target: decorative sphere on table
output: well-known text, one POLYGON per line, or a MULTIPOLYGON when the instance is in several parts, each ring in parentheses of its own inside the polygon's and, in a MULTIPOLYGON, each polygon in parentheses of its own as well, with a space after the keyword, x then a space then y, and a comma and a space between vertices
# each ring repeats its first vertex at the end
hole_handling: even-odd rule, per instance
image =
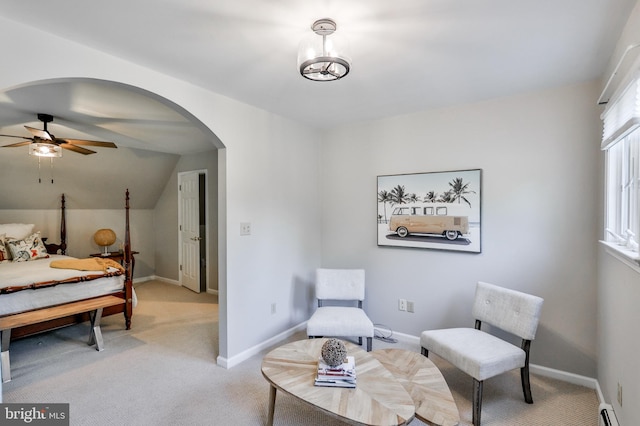
POLYGON ((343 342, 335 338, 331 338, 324 343, 321 349, 321 355, 325 363, 330 366, 334 367, 339 365, 343 363, 347 356, 347 351, 345 346, 343 342))
POLYGON ((108 255, 107 250, 109 246, 115 243, 116 239, 116 235, 114 231, 110 229, 100 229, 95 232, 94 236, 94 240, 98 246, 103 247, 103 255, 108 255))

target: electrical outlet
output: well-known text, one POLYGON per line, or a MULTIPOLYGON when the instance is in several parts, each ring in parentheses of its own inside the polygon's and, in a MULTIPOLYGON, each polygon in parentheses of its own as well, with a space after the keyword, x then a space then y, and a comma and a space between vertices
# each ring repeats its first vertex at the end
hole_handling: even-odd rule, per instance
POLYGON ((251 233, 251 223, 250 223, 244 222, 246 223, 240 223, 240 235, 243 236, 250 235, 251 233))
POLYGON ((619 382, 617 385, 617 400, 620 406, 622 407, 622 395, 623 391, 622 386, 619 382))
POLYGON ((406 299, 399 299, 398 302, 398 309, 401 311, 406 311, 407 309, 407 304, 406 299))
POLYGON ((277 308, 277 307, 276 303, 272 303, 271 306, 271 315, 276 314, 277 308))
POLYGON ((407 301, 407 312, 414 313, 414 302, 412 301, 407 301))

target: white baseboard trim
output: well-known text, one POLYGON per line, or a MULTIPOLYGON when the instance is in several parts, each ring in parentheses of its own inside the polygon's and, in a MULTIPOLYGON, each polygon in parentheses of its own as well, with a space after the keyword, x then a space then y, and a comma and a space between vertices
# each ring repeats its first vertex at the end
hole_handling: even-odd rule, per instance
MULTIPOLYGON (((417 336, 410 335, 402 333, 393 332, 391 337, 396 338, 397 340, 407 344, 416 345, 419 349, 420 342, 420 338, 417 336)), ((374 330, 378 332, 383 335, 386 335, 389 331, 389 329, 375 327, 374 330)))
POLYGON ((132 280, 132 284, 140 284, 149 281, 153 280, 155 278, 152 276, 148 276, 144 277, 141 277, 133 279, 132 280))
POLYGON ((278 334, 269 339, 242 352, 230 358, 219 356, 217 358, 217 364, 222 367, 228 369, 233 367, 248 359, 264 350, 277 344, 299 331, 306 329, 306 321, 305 321, 278 334))
POLYGON ((176 280, 158 276, 154 275, 153 274, 152 279, 156 280, 170 284, 178 286, 182 286, 180 282, 176 280))
POLYGON ((600 403, 605 402, 597 379, 568 372, 534 364, 530 364, 530 373, 555 379, 569 383, 585 387, 590 389, 594 389, 596 392, 600 403))
MULTIPOLYGON (((155 275, 151 275, 151 276, 140 278, 133 280, 133 284, 141 283, 152 280, 156 280, 159 281, 178 286, 182 286, 182 284, 177 280, 167 278, 155 275)), ((211 294, 218 295, 218 289, 207 289, 205 293, 211 294)))

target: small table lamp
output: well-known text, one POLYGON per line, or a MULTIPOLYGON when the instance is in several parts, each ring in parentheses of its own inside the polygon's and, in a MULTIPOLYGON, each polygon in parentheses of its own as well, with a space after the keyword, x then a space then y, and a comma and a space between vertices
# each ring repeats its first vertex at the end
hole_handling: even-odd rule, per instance
POLYGON ((116 235, 114 231, 110 229, 100 229, 95 232, 94 236, 94 240, 98 246, 103 247, 102 256, 109 256, 108 247, 116 242, 116 235))

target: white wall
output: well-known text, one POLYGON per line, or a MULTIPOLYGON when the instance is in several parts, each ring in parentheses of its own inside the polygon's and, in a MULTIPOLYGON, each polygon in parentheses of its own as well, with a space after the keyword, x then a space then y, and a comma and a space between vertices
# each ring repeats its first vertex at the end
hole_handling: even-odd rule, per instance
MULTIPOLYGON (((317 140, 309 140, 308 129, 288 124, 265 113, 260 113, 250 127, 246 125, 246 117, 238 114, 234 123, 238 138, 235 150, 226 149, 227 167, 226 199, 228 204, 227 251, 229 316, 246 338, 261 330, 271 338, 285 327, 296 325, 308 319, 311 311, 315 270, 320 265, 321 209, 319 174, 319 150, 317 140), (251 236, 240 236, 240 225, 243 221, 251 224, 251 236), (252 125, 267 132, 262 136, 256 135, 252 125), (276 303, 276 315, 271 314, 271 303, 276 303), (265 137, 269 139, 268 144, 261 141, 265 137)), ((234 353, 247 343, 235 341, 234 353)))
MULTIPOLYGON (((613 405, 618 419, 622 425, 633 425, 640 424, 640 407, 637 403, 640 399, 640 340, 638 336, 638 325, 640 325, 640 272, 632 269, 607 253, 601 247, 599 256, 598 293, 598 373, 597 377, 606 401, 613 405), (623 403, 621 407, 617 400, 617 389, 618 383, 623 387, 623 403)), ((609 66, 609 72, 603 76, 603 86, 627 46, 640 43, 640 3, 634 9, 612 55, 609 66)), ((633 60, 624 62, 622 69, 628 69, 633 60)), ((638 57, 640 48, 635 48, 634 57, 638 57)), ((604 180, 603 173, 599 179, 604 180)), ((601 231, 598 237, 603 237, 601 231)))
POLYGON ((202 89, 187 83, 34 29, 0 18, 0 38, 13 41, 4 46, 3 58, 7 64, 23 63, 25 52, 38 52, 39 60, 48 66, 5 66, 0 74, 0 90, 40 80, 75 77, 95 78, 124 83, 153 92, 185 108, 212 131, 225 145, 219 154, 220 260, 220 357, 229 359, 304 320, 309 315, 302 300, 308 296, 312 271, 320 264, 320 202, 318 196, 317 134, 310 129, 283 118, 202 89), (246 237, 239 236, 239 223, 252 221, 253 235, 246 237), (279 304, 276 316, 270 313, 271 302, 279 304))
POLYGON ((602 248, 599 260, 599 289, 598 293, 599 303, 597 315, 598 321, 598 380, 605 400, 613 406, 621 425, 633 425, 640 423, 640 408, 637 403, 640 399, 640 339, 638 339, 638 326, 640 322, 640 269, 634 270, 613 257, 602 248), (623 388, 623 403, 621 407, 617 400, 617 389, 619 383, 623 388))
POLYGON ((474 325, 470 310, 476 282, 481 280, 535 294, 545 299, 538 335, 532 347, 532 363, 592 377, 596 375, 596 280, 599 159, 598 134, 597 84, 593 83, 442 109, 342 127, 328 133, 323 144, 322 178, 323 218, 322 262, 324 267, 364 267, 367 275, 367 311, 372 320, 399 332, 417 336, 424 329, 474 325), (376 241, 376 176, 381 175, 471 169, 482 168, 482 254, 473 254, 417 249, 378 247, 376 241), (397 311, 398 297, 415 302, 415 314, 397 311))

